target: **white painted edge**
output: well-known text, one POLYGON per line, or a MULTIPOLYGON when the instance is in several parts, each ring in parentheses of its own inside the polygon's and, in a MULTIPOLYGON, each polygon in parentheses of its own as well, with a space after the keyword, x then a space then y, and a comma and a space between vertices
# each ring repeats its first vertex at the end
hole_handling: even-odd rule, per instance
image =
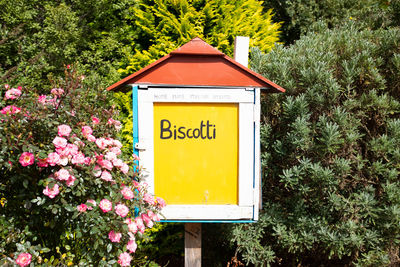
POLYGON ((239 164, 238 175, 239 179, 238 183, 239 191, 239 206, 254 206, 253 185, 253 162, 254 158, 253 143, 254 138, 253 135, 254 134, 253 129, 253 103, 239 103, 239 164))
POLYGON ((253 207, 242 207, 235 205, 167 205, 161 212, 162 217, 168 220, 189 220, 193 219, 212 220, 236 220, 253 219, 253 207))
POLYGON ((254 135, 254 145, 255 143, 254 150, 254 189, 254 220, 258 220, 259 211, 262 207, 261 190, 261 163, 260 152, 261 154, 260 147, 260 115, 261 111, 260 102, 260 93, 261 95, 260 89, 255 89, 255 94, 254 117, 255 124, 254 135))
POLYGON ((235 89, 231 90, 227 89, 193 89, 189 88, 185 89, 170 89, 166 90, 165 88, 150 88, 147 90, 138 90, 141 91, 148 91, 143 97, 141 101, 150 102, 164 102, 197 103, 253 103, 254 99, 253 92, 239 89, 235 89))
POLYGON ((144 90, 138 90, 138 115, 139 137, 139 142, 142 146, 143 150, 139 150, 139 156, 140 160, 139 163, 142 170, 142 178, 148 185, 148 191, 150 194, 154 194, 154 141, 153 108, 153 103, 144 101, 143 100, 148 92, 144 90))

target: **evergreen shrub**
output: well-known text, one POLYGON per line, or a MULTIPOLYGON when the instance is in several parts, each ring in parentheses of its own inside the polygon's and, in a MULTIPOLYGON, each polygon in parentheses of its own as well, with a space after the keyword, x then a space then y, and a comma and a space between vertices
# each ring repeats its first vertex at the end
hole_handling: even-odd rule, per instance
POLYGON ((400 29, 360 30, 355 27, 328 30, 323 24, 317 24, 314 30, 289 47, 278 46, 267 55, 256 49, 252 50, 252 68, 288 90, 285 94, 266 94, 262 100, 262 116, 261 139, 262 144, 263 204, 259 223, 237 225, 233 231, 233 240, 247 263, 252 263, 258 266, 280 265, 285 266, 382 266, 399 264, 400 226, 400 75, 400 29))

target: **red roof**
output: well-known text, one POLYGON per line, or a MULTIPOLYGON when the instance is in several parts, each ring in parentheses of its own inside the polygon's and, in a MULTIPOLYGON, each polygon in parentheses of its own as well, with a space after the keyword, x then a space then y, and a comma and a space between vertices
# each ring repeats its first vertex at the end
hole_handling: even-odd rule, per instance
POLYGON ((248 87, 267 88, 271 89, 275 92, 285 92, 283 88, 235 61, 223 53, 213 47, 201 39, 196 37, 184 45, 158 60, 125 78, 107 88, 107 90, 121 90, 126 84, 145 84, 168 85, 199 86, 221 86, 248 87))

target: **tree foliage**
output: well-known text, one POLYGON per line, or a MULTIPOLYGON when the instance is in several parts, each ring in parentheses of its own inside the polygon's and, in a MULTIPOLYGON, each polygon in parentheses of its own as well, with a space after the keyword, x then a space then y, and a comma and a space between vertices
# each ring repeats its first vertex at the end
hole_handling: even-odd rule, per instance
POLYGON ((400 33, 399 29, 359 30, 357 25, 346 28, 329 30, 321 22, 315 32, 311 32, 289 47, 279 46, 266 55, 255 49, 252 54, 252 68, 287 89, 285 94, 264 96, 263 101, 262 151, 263 183, 263 210, 258 224, 236 226, 233 239, 247 261, 259 265, 281 264, 285 266, 381 266, 399 263, 400 201, 399 177, 400 169, 400 101, 400 33))
POLYGON ((211 45, 232 56, 233 52, 233 44, 235 36, 249 36, 251 40, 251 46, 258 46, 264 52, 269 51, 278 40, 280 24, 272 22, 272 10, 264 12, 260 1, 252 0, 212 0, 208 1, 202 0, 140 0, 137 5, 130 6, 128 18, 132 24, 131 28, 132 44, 135 50, 129 51, 127 64, 119 71, 124 75, 129 75, 182 45, 197 36, 202 38, 211 45))
POLYGON ((396 0, 349 0, 345 1, 341 0, 273 0, 269 1, 265 1, 264 5, 266 9, 274 9, 276 21, 282 21, 282 40, 289 44, 300 38, 300 35, 307 33, 315 22, 323 21, 327 24, 329 28, 333 28, 345 25, 350 21, 355 22, 360 27, 373 29, 386 28, 390 26, 400 25, 400 1, 396 0))
POLYGON ((77 0, 54 1, 48 0, 18 0, 12 1, 0 0, 0 80, 4 83, 41 87, 44 83, 49 83, 48 78, 49 74, 60 77, 63 75, 64 65, 75 63, 79 63, 79 68, 85 71, 87 75, 102 76, 105 84, 118 75, 115 70, 115 66, 118 66, 118 60, 121 56, 125 38, 126 22, 123 18, 128 5, 132 1, 126 0, 103 0, 99 1, 91 0, 87 1, 77 0))

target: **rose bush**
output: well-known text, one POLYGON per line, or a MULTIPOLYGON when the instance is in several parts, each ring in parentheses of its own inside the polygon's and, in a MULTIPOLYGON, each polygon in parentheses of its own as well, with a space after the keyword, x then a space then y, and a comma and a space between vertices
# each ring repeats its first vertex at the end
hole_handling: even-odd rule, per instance
POLYGON ((146 227, 151 228, 154 222, 159 220, 158 212, 166 204, 162 199, 154 197, 147 192, 147 184, 140 182, 140 170, 133 168, 134 156, 121 150, 122 144, 116 139, 117 133, 121 126, 119 121, 115 119, 117 115, 105 91, 97 89, 70 68, 65 71, 65 78, 53 82, 54 86, 47 95, 42 89, 12 88, 7 85, 1 88, 0 113, 0 140, 1 144, 0 163, 0 222, 3 226, 0 233, 0 264, 13 263, 23 266, 34 265, 85 265, 106 266, 115 265, 128 266, 135 260, 134 253, 137 247, 136 240, 143 237, 146 227))

